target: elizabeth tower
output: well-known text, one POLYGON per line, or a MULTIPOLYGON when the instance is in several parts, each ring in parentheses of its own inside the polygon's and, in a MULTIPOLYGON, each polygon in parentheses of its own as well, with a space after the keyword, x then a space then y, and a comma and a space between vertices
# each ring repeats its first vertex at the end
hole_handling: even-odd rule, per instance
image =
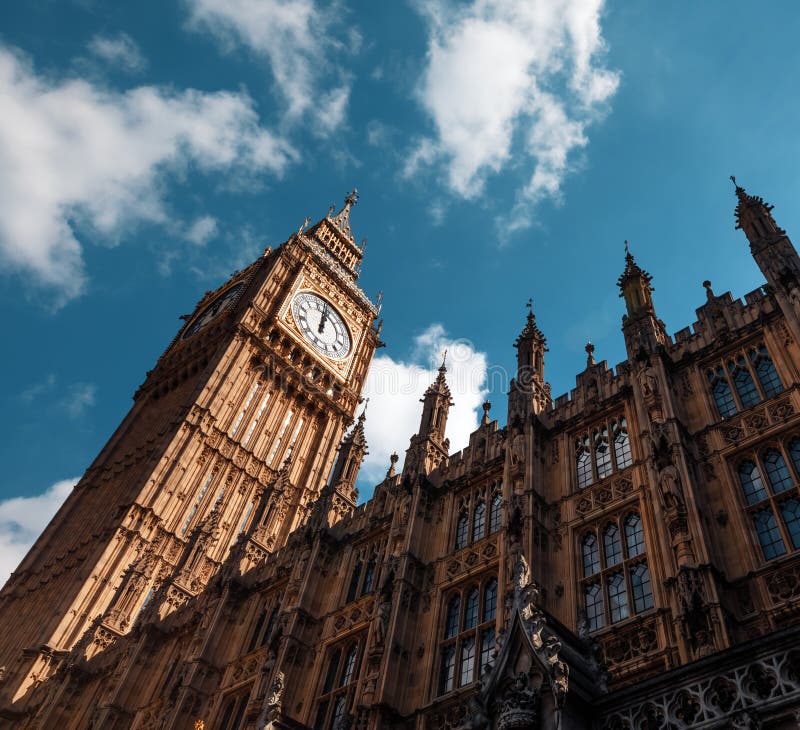
MULTIPOLYGON (((248 533, 248 550, 263 555, 280 548, 287 536, 308 514, 332 467, 338 445, 355 412, 369 364, 380 339, 374 323, 378 310, 357 285, 363 250, 351 233, 349 216, 358 194, 353 190, 340 211, 300 230, 275 250, 270 249, 214 292, 207 292, 135 394, 133 407, 0 593, 0 665, 3 669, 1 704, 23 709, 31 689, 51 675, 70 651, 92 652, 84 637, 113 639, 128 632, 140 615, 156 612, 164 617, 204 589, 244 530, 248 533)), ((354 506, 355 493, 339 496, 354 506)))

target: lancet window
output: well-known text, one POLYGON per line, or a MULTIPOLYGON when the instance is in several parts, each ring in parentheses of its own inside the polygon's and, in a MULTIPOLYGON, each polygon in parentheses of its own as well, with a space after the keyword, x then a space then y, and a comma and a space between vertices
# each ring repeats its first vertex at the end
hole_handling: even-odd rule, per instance
POLYGON ((580 554, 581 588, 589 631, 597 631, 610 624, 616 623, 653 608, 654 604, 651 578, 646 558, 646 550, 642 520, 638 512, 630 511, 617 516, 583 533, 580 538, 580 554))
POLYGON ((459 500, 455 520, 453 544, 456 550, 466 547, 468 544, 477 542, 498 531, 501 527, 503 506, 502 485, 498 482, 482 488, 462 495, 459 500))
POLYGON ((495 622, 497 613, 498 583, 495 576, 489 575, 476 582, 467 583, 444 594, 440 636, 438 683, 438 694, 444 694, 477 681, 484 667, 493 663, 495 643, 495 622))
POLYGON ((383 546, 373 545, 356 550, 346 596, 346 602, 350 602, 375 590, 378 584, 379 577, 378 573, 383 552, 383 546))
POLYGON ((352 704, 355 685, 358 678, 362 655, 362 639, 359 637, 338 645, 329 650, 323 670, 323 677, 315 717, 314 730, 329 730, 340 727, 344 717, 349 711, 352 704))
POLYGON ((782 392, 784 388, 774 364, 764 344, 760 343, 747 349, 733 354, 720 363, 716 363, 705 371, 711 393, 720 416, 729 417, 762 401, 773 397, 782 392))
POLYGON ((249 635, 249 639, 246 648, 245 653, 249 653, 266 644, 269 640, 278 618, 279 608, 277 601, 268 601, 256 614, 254 623, 249 635))
POLYGON ((217 726, 220 730, 240 730, 244 724, 244 717, 249 697, 249 693, 240 693, 228 696, 224 699, 221 712, 220 719, 217 726))
POLYGON ((620 416, 598 425, 590 432, 582 434, 576 439, 575 448, 576 481, 579 489, 585 488, 617 471, 623 470, 632 464, 631 446, 625 417, 620 416))
POLYGON ((777 441, 741 456, 735 467, 740 487, 740 494, 765 560, 771 560, 785 554, 789 551, 800 550, 800 435, 781 441, 777 441))

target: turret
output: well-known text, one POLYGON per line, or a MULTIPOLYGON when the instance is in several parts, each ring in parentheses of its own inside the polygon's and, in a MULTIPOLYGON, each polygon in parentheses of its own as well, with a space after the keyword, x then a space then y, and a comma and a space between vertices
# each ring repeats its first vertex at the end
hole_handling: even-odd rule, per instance
POLYGON ((777 225, 772 215, 773 206, 768 204, 759 196, 749 195, 731 175, 738 202, 735 210, 736 227, 744 232, 750 244, 751 253, 770 286, 787 294, 797 296, 797 291, 800 287, 800 258, 785 231, 777 225))
POLYGON ((427 474, 448 456, 449 440, 445 438, 446 424, 450 408, 453 404, 449 387, 446 381, 446 350, 435 381, 427 388, 421 401, 423 406, 418 433, 412 437, 404 465, 404 475, 409 476, 422 473, 427 474))
POLYGON ((652 352, 658 347, 666 344, 667 336, 663 322, 657 318, 652 296, 653 288, 651 284, 652 276, 638 265, 630 251, 628 243, 625 240, 625 268, 617 283, 620 289, 620 297, 624 298, 627 312, 623 317, 623 331, 629 356, 637 356, 641 351, 652 352))
POLYGON ((524 418, 531 408, 537 414, 543 412, 550 402, 550 386, 544 381, 544 353, 548 351, 545 337, 538 327, 532 309, 533 303, 529 298, 526 324, 514 344, 517 351, 517 376, 512 380, 509 401, 509 423, 516 417, 524 418))

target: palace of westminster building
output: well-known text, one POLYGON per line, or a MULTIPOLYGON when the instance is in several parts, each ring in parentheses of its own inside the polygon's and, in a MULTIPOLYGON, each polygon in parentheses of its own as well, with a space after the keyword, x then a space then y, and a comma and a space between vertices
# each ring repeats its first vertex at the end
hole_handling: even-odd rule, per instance
POLYGON ((445 363, 423 396, 419 426, 398 472, 396 455, 368 502, 359 505, 355 482, 367 448, 360 394, 381 333, 377 308, 357 285, 363 253, 349 227, 355 191, 340 209, 292 235, 200 301, 134 396, 132 408, 0 593, 0 727, 78 730, 679 730, 683 728, 800 728, 800 257, 764 201, 736 185, 736 220, 766 281, 740 301, 707 289, 695 323, 670 337, 657 315, 649 275, 628 251, 618 283, 626 310, 621 322, 628 358, 612 370, 591 353, 571 392, 553 399, 545 375, 546 340, 530 311, 515 344, 518 369, 509 389, 504 427, 491 418, 489 403, 466 448, 451 454, 445 430, 451 401, 445 363))

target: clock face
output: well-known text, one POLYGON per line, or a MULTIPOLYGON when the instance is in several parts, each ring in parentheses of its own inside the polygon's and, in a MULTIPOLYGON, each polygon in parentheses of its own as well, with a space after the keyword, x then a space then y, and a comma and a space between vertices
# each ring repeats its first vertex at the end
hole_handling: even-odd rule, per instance
POLYGON ((201 313, 197 315, 183 335, 183 339, 186 339, 194 334, 204 327, 218 315, 229 308, 232 304, 235 297, 241 291, 243 284, 240 283, 228 289, 203 309, 201 313))
POLYGON ((349 333, 343 319, 330 303, 318 296, 307 291, 296 295, 292 302, 292 313, 302 334, 320 353, 331 359, 343 359, 349 354, 351 344, 349 333))

